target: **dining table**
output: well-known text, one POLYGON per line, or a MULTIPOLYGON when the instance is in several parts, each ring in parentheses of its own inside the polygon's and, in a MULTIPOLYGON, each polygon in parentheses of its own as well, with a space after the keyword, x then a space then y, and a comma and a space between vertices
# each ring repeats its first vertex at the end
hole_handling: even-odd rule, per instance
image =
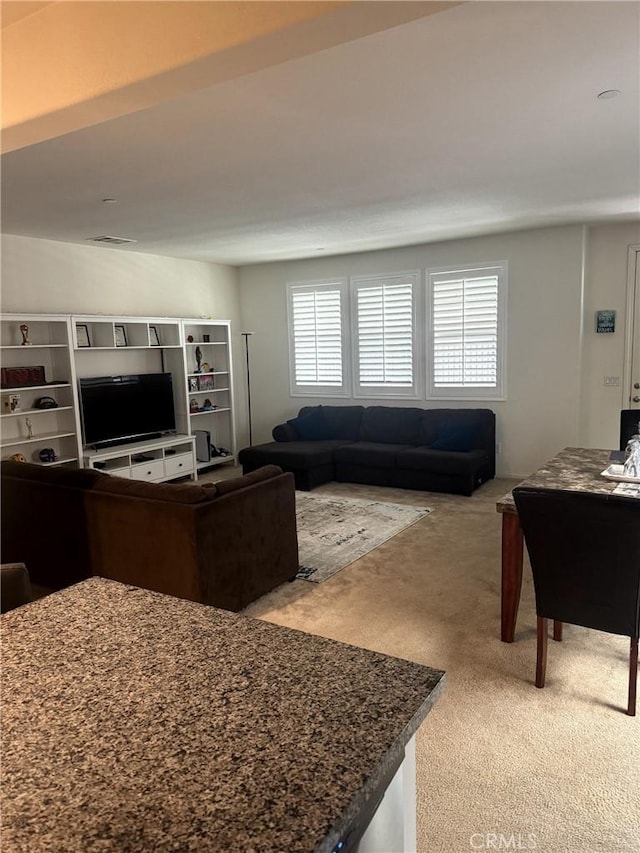
MULTIPOLYGON (((618 481, 604 477, 603 473, 611 463, 612 455, 619 452, 608 449, 566 447, 518 485, 522 486, 603 494, 609 494, 621 489, 618 481)), ((496 509, 502 516, 501 588, 501 641, 509 643, 514 642, 516 625, 522 586, 524 541, 512 490, 497 500, 496 509)))

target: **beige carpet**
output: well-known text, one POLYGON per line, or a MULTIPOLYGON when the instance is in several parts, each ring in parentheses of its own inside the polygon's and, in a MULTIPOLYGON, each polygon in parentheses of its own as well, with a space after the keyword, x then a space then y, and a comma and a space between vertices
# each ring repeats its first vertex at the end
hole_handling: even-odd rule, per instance
POLYGON ((249 607, 246 614, 447 670, 449 685, 418 733, 418 836, 420 853, 467 853, 474 850, 536 850, 545 853, 636 853, 640 850, 640 717, 626 717, 628 640, 567 626, 563 644, 550 643, 546 689, 533 687, 535 655, 535 615, 531 584, 527 570, 515 644, 504 644, 499 641, 500 519, 494 501, 513 485, 505 480, 486 484, 471 498, 329 483, 313 493, 374 499, 431 507, 434 512, 319 585, 294 580, 249 607))

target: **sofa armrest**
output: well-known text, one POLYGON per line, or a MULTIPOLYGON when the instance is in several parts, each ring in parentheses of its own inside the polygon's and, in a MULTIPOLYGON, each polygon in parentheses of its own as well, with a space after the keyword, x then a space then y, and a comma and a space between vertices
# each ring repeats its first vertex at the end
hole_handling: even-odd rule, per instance
POLYGON ((300 439, 294 427, 287 423, 275 425, 272 431, 272 437, 277 442, 298 441, 300 439))
POLYGON ((285 473, 218 497, 209 505, 196 507, 196 534, 200 572, 200 584, 203 602, 234 611, 239 610, 286 581, 293 580, 299 568, 295 497, 295 483, 293 473, 285 473))

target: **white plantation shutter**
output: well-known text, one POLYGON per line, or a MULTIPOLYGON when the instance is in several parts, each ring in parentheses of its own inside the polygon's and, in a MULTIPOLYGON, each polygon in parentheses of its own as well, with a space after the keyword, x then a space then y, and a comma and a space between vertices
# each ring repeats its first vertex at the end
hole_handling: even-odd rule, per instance
POLYGON ((430 301, 430 357, 431 371, 430 396, 489 397, 503 396, 503 361, 505 274, 504 266, 429 273, 430 301))
POLYGON ((343 320, 344 282, 340 281, 333 283, 289 285, 289 316, 290 338, 291 382, 292 393, 304 394, 325 393, 331 395, 344 394, 346 390, 344 363, 343 320))
POLYGON ((355 331, 354 355, 355 371, 355 395, 362 396, 385 395, 403 397, 416 396, 415 337, 416 296, 418 273, 411 273, 406 275, 358 277, 352 279, 355 331))

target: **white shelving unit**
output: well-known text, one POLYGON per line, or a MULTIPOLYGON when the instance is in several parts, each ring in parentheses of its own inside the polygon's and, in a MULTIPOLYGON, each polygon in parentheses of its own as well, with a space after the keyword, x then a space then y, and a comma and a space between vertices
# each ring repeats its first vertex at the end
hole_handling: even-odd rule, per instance
MULTIPOLYGON (((3 379, 0 420, 2 459, 21 452, 30 462, 60 465, 70 463, 89 465, 96 455, 83 449, 78 379, 91 377, 165 372, 172 373, 177 435, 193 444, 191 436, 199 436, 197 470, 234 461, 236 455, 230 322, 226 321, 177 318, 88 315, 5 314, 1 316, 0 347, 3 368, 42 368, 44 382, 27 384, 8 387, 3 379), (202 448, 209 445, 200 439, 208 435, 211 447, 228 451, 228 455, 212 455, 207 460, 202 448), (45 396, 54 397, 57 408, 41 409, 35 406, 36 399, 45 396), (54 463, 43 463, 39 454, 45 448, 51 448, 57 456, 54 463), (28 344, 22 344, 21 325, 28 328, 28 344), (18 396, 18 409, 12 409, 9 398, 18 396)), ((131 455, 130 444, 107 451, 108 460, 131 455)), ((129 463, 120 467, 136 474, 145 473, 129 463)), ((175 476, 183 476, 181 468, 175 476)), ((165 436, 170 441, 177 436, 165 436)), ((158 452, 155 446, 149 453, 158 452)))
POLYGON ((116 350, 125 351, 154 349, 159 350, 174 349, 181 350, 180 319, 106 316, 107 315, 72 315, 74 349, 89 352, 116 350))
POLYGON ((202 320, 183 320, 182 326, 186 363, 185 375, 186 385, 185 410, 187 414, 187 433, 198 435, 199 431, 205 434, 205 440, 197 440, 196 447, 199 469, 234 461, 236 456, 233 393, 233 377, 230 322, 226 321, 202 320), (228 455, 215 455, 215 450, 227 451, 228 455), (207 459, 209 443, 213 453, 207 459))
MULTIPOLYGON (((184 385, 184 348, 182 344, 180 319, 120 316, 73 315, 71 319, 73 335, 75 365, 77 378, 145 373, 172 373, 177 432, 180 436, 180 443, 185 443, 186 421, 183 409, 184 385)), ((171 449, 175 444, 176 435, 170 435, 157 439, 125 444, 95 451, 85 449, 83 465, 100 468, 105 460, 107 472, 118 476, 159 482, 187 475, 195 477, 195 458, 192 447, 182 452, 181 466, 174 472, 171 459, 164 465, 164 448, 171 449), (131 461, 134 455, 150 457, 149 464, 144 463, 137 465, 131 461), (185 455, 188 451, 190 460, 188 464, 185 455)), ((186 440, 192 445, 191 439, 187 436, 186 440)))
POLYGON ((0 351, 3 371, 1 388, 0 441, 2 458, 8 458, 14 454, 22 454, 29 462, 52 465, 79 464, 82 451, 74 361, 71 354, 71 324, 68 315, 24 314, 4 314, 0 319, 0 351), (42 397, 51 397, 58 405, 54 408, 38 408, 35 403, 42 397), (47 448, 55 454, 54 462, 43 463, 39 453, 47 448), (27 368, 28 380, 23 383, 16 379, 15 370, 27 368), (25 335, 29 343, 24 344, 20 326, 26 327, 25 335), (44 382, 32 381, 39 374, 44 374, 44 382))

